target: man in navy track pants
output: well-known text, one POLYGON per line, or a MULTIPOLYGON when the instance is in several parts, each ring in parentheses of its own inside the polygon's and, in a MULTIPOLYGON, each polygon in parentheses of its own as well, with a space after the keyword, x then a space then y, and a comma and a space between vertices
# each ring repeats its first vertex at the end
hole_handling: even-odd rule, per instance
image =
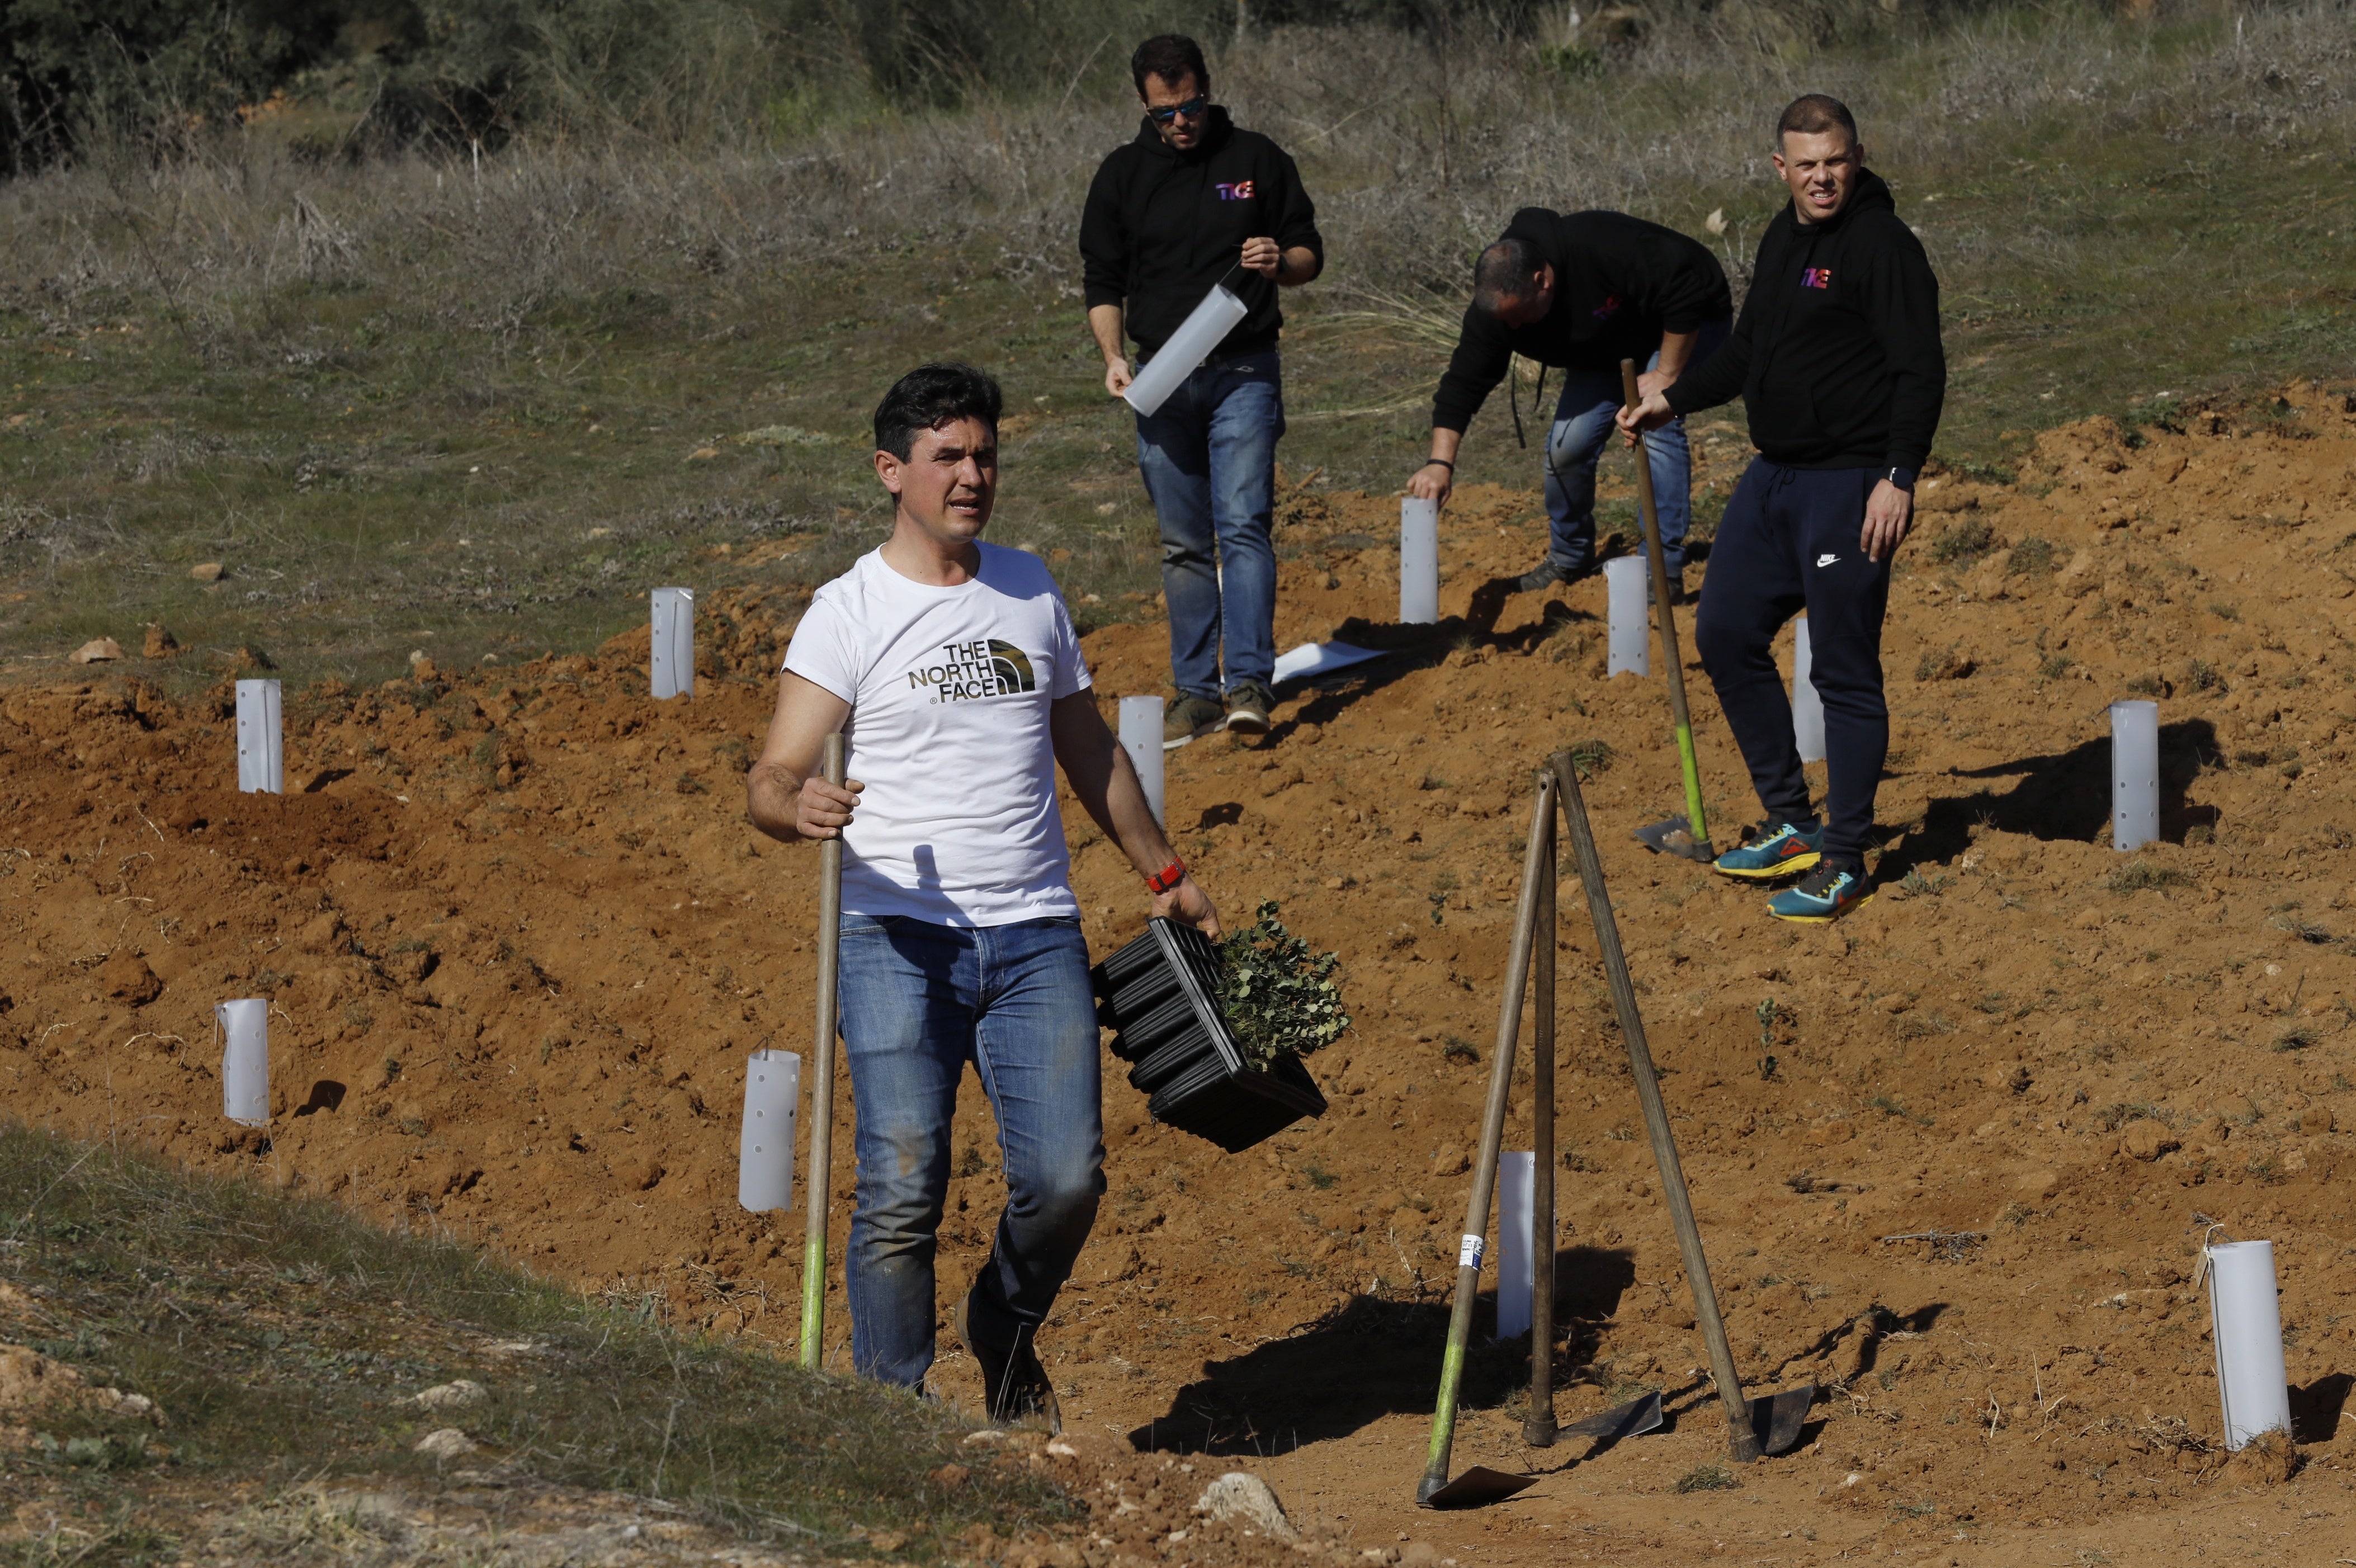
POLYGON ((1765 811, 1759 832, 1715 863, 1722 874, 1752 881, 1807 874, 1769 900, 1769 914, 1786 920, 1828 922, 1871 896, 1865 859, 1890 733, 1879 652, 1891 557, 1911 529, 1914 477, 1928 456, 1944 395, 1936 281, 1919 241, 1898 218, 1889 188, 1867 168, 1852 114, 1837 101, 1814 93, 1793 102, 1779 120, 1774 164, 1793 199, 1762 235, 1750 290, 1731 337, 1713 357, 1620 416, 1629 435, 1742 395, 1758 452, 1727 508, 1714 543, 1697 619, 1696 643, 1765 811), (1808 614, 1814 683, 1825 707, 1827 782, 1825 818, 1814 813, 1771 643, 1782 626, 1803 609, 1808 614))

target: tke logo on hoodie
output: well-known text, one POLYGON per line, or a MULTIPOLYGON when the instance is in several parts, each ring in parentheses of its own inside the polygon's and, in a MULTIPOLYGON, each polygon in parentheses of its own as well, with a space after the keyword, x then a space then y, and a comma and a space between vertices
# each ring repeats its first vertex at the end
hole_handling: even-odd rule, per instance
POLYGON ((1622 302, 1621 297, 1615 295, 1606 295, 1602 303, 1592 310, 1591 315, 1597 320, 1609 320, 1620 311, 1622 302))
POLYGON ((1255 192, 1254 183, 1251 179, 1229 183, 1216 183, 1214 188, 1221 200, 1241 200, 1253 199, 1255 192))
POLYGON ((1829 290, 1832 274, 1830 268, 1809 267, 1803 270, 1800 280, 1803 287, 1824 290, 1829 290))
POLYGON ((943 644, 944 661, 910 670, 906 674, 911 688, 936 687, 935 703, 948 703, 1031 693, 1037 689, 1033 660, 1016 646, 992 638, 943 644))

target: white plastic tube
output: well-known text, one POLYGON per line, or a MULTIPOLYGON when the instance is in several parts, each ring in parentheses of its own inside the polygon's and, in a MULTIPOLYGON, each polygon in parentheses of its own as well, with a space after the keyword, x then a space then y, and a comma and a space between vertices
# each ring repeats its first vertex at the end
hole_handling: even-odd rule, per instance
POLYGON ((1804 615, 1794 620, 1794 681, 1792 697, 1794 737, 1799 757, 1804 763, 1822 761, 1826 757, 1825 716, 1821 700, 1813 682, 1813 664, 1808 618, 1804 615))
POLYGON ((1510 1338, 1529 1331, 1532 1323, 1534 1283, 1530 1219, 1534 1204, 1534 1155, 1529 1152, 1500 1152, 1497 1181, 1499 1197, 1497 1337, 1510 1338))
POLYGON ((1609 626, 1607 677, 1626 673, 1648 676, 1650 635, 1647 597, 1647 563, 1643 556, 1626 554, 1605 562, 1609 626))
POLYGON ((651 590, 651 696, 659 700, 694 695, 693 590, 682 587, 659 587, 651 590))
POLYGON ((1399 554, 1399 620, 1401 624, 1431 624, 1439 619, 1438 503, 1434 500, 1408 497, 1402 499, 1399 554))
POLYGON ((2158 837, 2158 727, 2157 702, 2132 699, 2110 704, 2114 790, 2113 848, 2117 851, 2131 851, 2158 837))
POLYGON ((1214 288, 1141 369, 1123 395, 1138 414, 1150 417, 1248 313, 1246 305, 1232 291, 1222 285, 1214 288))
POLYGON ((739 1206, 753 1212, 781 1211, 791 1208, 800 1058, 798 1054, 761 1049, 748 1058, 740 1142, 739 1206))
POLYGON ((2290 1414, 2275 1267, 2270 1240, 2214 1244, 2204 1250, 2209 1268, 2216 1373, 2221 1396, 2226 1447, 2237 1451, 2268 1430, 2289 1430, 2290 1414))
POLYGON ((1119 699, 1119 742, 1130 758, 1156 823, 1166 825, 1164 757, 1162 744, 1163 703, 1158 696, 1128 696, 1119 699))
POLYGON ((283 793, 282 683, 276 680, 238 680, 235 688, 239 788, 241 792, 283 793))
POLYGON ((263 999, 241 999, 217 1004, 216 1019, 225 1039, 221 1071, 225 1118, 244 1126, 266 1126, 269 1120, 269 1079, 267 1028, 269 1003, 263 999))

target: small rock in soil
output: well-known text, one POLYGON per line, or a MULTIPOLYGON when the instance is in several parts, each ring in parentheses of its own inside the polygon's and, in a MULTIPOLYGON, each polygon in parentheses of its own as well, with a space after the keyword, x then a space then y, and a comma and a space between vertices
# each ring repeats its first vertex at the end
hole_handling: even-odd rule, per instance
POLYGON ((440 1428, 427 1434, 413 1445, 413 1451, 437 1460, 446 1460, 475 1452, 477 1445, 461 1428, 440 1428))
POLYGON ((1291 1540, 1296 1533, 1274 1491, 1263 1481, 1244 1472, 1230 1472, 1218 1477, 1206 1488, 1195 1505, 1196 1511, 1220 1520, 1240 1520, 1280 1540, 1291 1540))

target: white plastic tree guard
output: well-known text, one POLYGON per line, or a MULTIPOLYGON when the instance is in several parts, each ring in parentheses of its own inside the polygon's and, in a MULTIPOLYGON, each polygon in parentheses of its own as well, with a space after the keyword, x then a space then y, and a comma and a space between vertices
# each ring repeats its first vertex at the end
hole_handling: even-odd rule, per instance
POLYGON ((760 1049, 748 1057, 740 1141, 739 1205, 753 1212, 783 1211, 791 1208, 800 1058, 792 1052, 760 1049))
POLYGON ((1609 624, 1607 677, 1626 673, 1641 676, 1649 675, 1648 566, 1644 556, 1625 555, 1604 562, 1609 624))
POLYGON ((282 683, 276 680, 239 680, 235 686, 238 780, 240 792, 284 792, 282 702, 282 683))
POLYGON ((2129 699, 2110 704, 2114 790, 2113 846, 2115 851, 2131 851, 2158 837, 2158 725, 2157 702, 2129 699))
POLYGON ((244 1126, 262 1127, 269 1122, 268 1003, 265 999, 238 999, 217 1004, 216 1018, 224 1038, 221 1075, 225 1118, 244 1126))
POLYGON ((659 587, 651 590, 651 695, 659 700, 694 695, 693 590, 683 587, 659 587))
POLYGON ((1246 316, 1248 310, 1238 296, 1222 285, 1210 292, 1138 373, 1123 395, 1140 415, 1151 417, 1246 316))
POLYGON ((1808 618, 1804 615, 1794 620, 1794 655, 1792 701, 1794 737, 1798 754, 1804 763, 1823 761, 1826 757, 1825 716, 1821 700, 1813 681, 1813 663, 1808 618))
POLYGON ((1530 1220, 1534 1205, 1534 1155, 1530 1152, 1504 1151, 1499 1154, 1498 1184, 1498 1288, 1496 1310, 1496 1336, 1507 1339, 1529 1331, 1533 1321, 1534 1279, 1530 1220))
POLYGON ((1402 500, 1399 553, 1399 620, 1401 624, 1431 624, 1439 619, 1438 502, 1408 496, 1402 500))
POLYGON ((1119 711, 1120 746, 1129 755, 1156 823, 1166 826, 1164 756, 1162 744, 1163 703, 1160 697, 1149 695, 1121 697, 1119 711))
POLYGON ((2204 1249, 2209 1275, 2216 1373, 2221 1396, 2226 1447, 2236 1452, 2267 1431, 2290 1429, 2290 1414, 2276 1273, 2270 1240, 2215 1243, 2204 1249))

